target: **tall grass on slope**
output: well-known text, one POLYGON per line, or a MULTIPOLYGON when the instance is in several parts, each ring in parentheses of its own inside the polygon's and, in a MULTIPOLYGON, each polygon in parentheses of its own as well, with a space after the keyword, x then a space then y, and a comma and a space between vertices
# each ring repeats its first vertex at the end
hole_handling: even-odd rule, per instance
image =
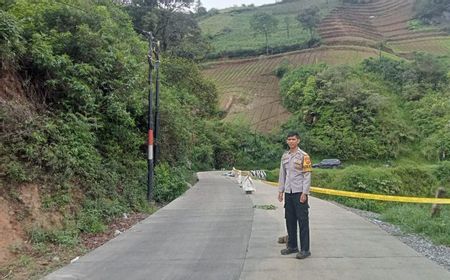
POLYGON ((434 243, 450 246, 450 205, 442 206, 440 217, 430 218, 430 205, 411 205, 399 205, 388 209, 382 214, 382 219, 400 226, 403 231, 412 232, 429 237, 434 243))

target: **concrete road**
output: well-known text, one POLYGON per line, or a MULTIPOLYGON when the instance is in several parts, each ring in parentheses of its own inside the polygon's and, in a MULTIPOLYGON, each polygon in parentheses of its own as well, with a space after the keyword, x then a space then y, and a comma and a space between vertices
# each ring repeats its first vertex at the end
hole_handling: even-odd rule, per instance
POLYGON ((245 195, 232 178, 223 177, 221 172, 199 173, 200 181, 182 196, 126 232, 71 264, 47 276, 46 280, 63 279, 128 279, 132 280, 149 279, 161 280, 166 279, 193 279, 197 280, 210 279, 256 279, 260 280, 273 279, 306 279, 310 280, 329 279, 365 279, 450 280, 450 272, 433 263, 366 220, 331 203, 311 198, 311 244, 312 256, 304 260, 295 260, 295 255, 281 256, 279 252, 284 246, 276 243, 277 237, 285 234, 284 218, 282 204, 276 200, 277 188, 255 181, 257 191, 250 195, 245 195), (254 209, 253 205, 271 205, 277 206, 276 210, 254 209))
POLYGON ((252 228, 252 232, 242 273, 239 279, 246 280, 267 280, 272 279, 341 280, 345 279, 358 280, 450 280, 450 272, 429 260, 367 220, 332 203, 310 197, 311 257, 303 260, 296 259, 294 254, 281 257, 280 252, 284 245, 276 243, 276 237, 285 235, 284 211, 283 205, 276 200, 277 194, 277 188, 256 181, 257 192, 249 197, 255 205, 264 205, 271 204, 277 206, 277 210, 269 210, 255 209, 252 228))
POLYGON ((170 279, 190 279, 194 280, 209 279, 239 279, 244 261, 252 227, 253 212, 252 203, 249 196, 244 195, 239 187, 220 174, 224 172, 199 173, 200 181, 183 195, 142 222, 73 263, 49 275, 44 279, 83 279, 128 280, 153 279, 157 280, 170 279))

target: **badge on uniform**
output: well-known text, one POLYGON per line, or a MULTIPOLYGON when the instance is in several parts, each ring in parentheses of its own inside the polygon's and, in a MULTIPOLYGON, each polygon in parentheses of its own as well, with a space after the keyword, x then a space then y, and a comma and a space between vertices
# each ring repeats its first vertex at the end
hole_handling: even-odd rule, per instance
POLYGON ((303 171, 306 172, 311 172, 312 170, 312 165, 311 160, 309 156, 310 155, 304 155, 303 160, 303 171))

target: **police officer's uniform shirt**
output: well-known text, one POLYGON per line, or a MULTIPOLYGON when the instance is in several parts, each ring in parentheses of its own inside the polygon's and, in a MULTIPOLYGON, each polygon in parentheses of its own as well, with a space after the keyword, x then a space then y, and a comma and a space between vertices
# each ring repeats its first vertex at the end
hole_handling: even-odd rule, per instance
POLYGON ((285 152, 282 157, 281 161, 279 177, 279 192, 294 193, 300 193, 309 194, 310 190, 311 180, 311 170, 312 172, 311 161, 309 155, 300 149, 298 148, 296 152, 291 153, 290 151, 285 152))

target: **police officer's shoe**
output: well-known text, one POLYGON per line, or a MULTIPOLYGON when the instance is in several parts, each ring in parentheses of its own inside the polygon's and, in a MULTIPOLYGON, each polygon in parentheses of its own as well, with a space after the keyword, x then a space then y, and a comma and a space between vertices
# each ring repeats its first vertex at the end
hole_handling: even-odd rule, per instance
POLYGON ((286 255, 299 252, 298 249, 299 248, 288 248, 290 247, 283 249, 282 248, 281 253, 282 255, 286 255))
POLYGON ((296 256, 297 259, 303 259, 309 257, 311 255, 310 251, 300 251, 296 256))

